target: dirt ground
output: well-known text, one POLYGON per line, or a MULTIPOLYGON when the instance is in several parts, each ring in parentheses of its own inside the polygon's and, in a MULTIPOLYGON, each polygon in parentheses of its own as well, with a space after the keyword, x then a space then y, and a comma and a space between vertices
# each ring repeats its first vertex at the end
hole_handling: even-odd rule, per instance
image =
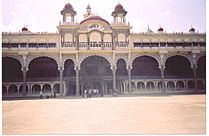
POLYGON ((102 98, 69 99, 71 98, 61 99, 26 100, 4 101, 2 103, 2 118, 3 124, 2 128, 3 134, 206 134, 206 95, 172 95, 170 96, 150 96, 102 98))

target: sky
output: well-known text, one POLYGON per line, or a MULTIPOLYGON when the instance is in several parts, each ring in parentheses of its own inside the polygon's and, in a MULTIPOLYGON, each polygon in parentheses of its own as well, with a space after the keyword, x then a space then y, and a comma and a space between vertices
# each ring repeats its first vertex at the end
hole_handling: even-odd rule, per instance
POLYGON ((62 19, 62 17, 60 12, 66 3, 71 3, 77 13, 75 20, 79 23, 84 19, 82 15, 86 13, 86 8, 88 4, 91 6, 92 13, 100 16, 106 20, 111 23, 114 20, 111 14, 114 10, 115 6, 119 3, 123 5, 124 9, 128 12, 126 16, 126 21, 129 22, 132 27, 131 32, 137 33, 146 32, 148 25, 150 29, 156 32, 159 27, 163 27, 166 32, 188 32, 192 25, 199 33, 206 33, 206 0, 1 0, 2 11, 2 32, 19 32, 25 24, 31 32, 56 32, 57 30, 56 25, 57 27, 62 19))

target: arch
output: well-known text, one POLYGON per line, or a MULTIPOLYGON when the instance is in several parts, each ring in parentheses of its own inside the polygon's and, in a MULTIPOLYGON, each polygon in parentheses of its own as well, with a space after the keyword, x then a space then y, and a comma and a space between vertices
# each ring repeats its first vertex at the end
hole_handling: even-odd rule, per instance
POLYGON ((147 89, 152 90, 154 89, 154 83, 150 81, 148 83, 147 81, 146 87, 147 85, 147 89))
POLYGON ((174 91, 175 89, 175 83, 172 81, 168 81, 167 84, 167 89, 170 90, 174 91))
POLYGON ((164 58, 164 60, 165 64, 167 60, 172 57, 177 56, 181 56, 186 58, 190 63, 191 68, 193 68, 193 62, 191 56, 190 57, 186 55, 180 54, 168 54, 170 55, 166 55, 164 58))
POLYGON ((99 32, 95 31, 94 31, 90 33, 90 41, 94 41, 101 42, 101 34, 99 32))
POLYGON ((132 90, 136 91, 135 90, 135 83, 133 82, 131 82, 131 86, 132 90))
POLYGON ((194 88, 195 84, 194 86, 194 81, 190 81, 192 80, 188 81, 188 89, 194 89, 194 88))
POLYGON ((10 40, 2 36, 2 43, 8 43, 9 41, 10 40))
POLYGON ((176 83, 177 89, 178 90, 183 90, 184 89, 184 85, 183 81, 179 81, 176 83))
POLYGON ((36 43, 38 41, 34 38, 32 38, 28 41, 31 43, 36 43))
POLYGON ((197 82, 197 88, 201 90, 205 88, 203 81, 199 80, 197 82))
POLYGON ((145 83, 143 82, 138 82, 137 85, 137 90, 145 90, 145 83))
POLYGON ((14 94, 18 93, 18 87, 15 85, 10 85, 8 89, 8 93, 10 94, 14 94))
MULTIPOLYGON (((19 88, 19 93, 23 93, 23 86, 22 84, 19 88)), ((26 84, 26 93, 28 93, 28 86, 26 84)))
POLYGON ((142 41, 144 43, 150 43, 151 42, 150 39, 146 38, 143 38, 142 41))
POLYGON ((41 89, 41 86, 37 84, 34 84, 32 87, 32 92, 35 93, 40 93, 41 89))
POLYGON ((51 93, 51 88, 50 84, 44 84, 42 88, 43 93, 51 93))
POLYGON ((137 58, 145 56, 153 58, 158 62, 158 66, 160 66, 161 62, 160 64, 160 58, 157 56, 152 55, 148 54, 144 54, 140 55, 137 54, 137 55, 132 56, 130 63, 133 68, 133 63, 136 58, 137 60, 137 58))
POLYGON ((191 39, 190 38, 186 38, 185 37, 184 42, 191 42, 191 39))
POLYGON ((41 38, 37 41, 39 41, 39 43, 46 43, 47 42, 45 38, 41 38))
POLYGON ((128 73, 126 72, 128 72, 126 68, 127 66, 125 60, 122 58, 121 58, 117 60, 116 63, 116 69, 117 67, 116 71, 116 75, 128 75, 128 73))
POLYGON ((168 78, 191 78, 193 75, 193 71, 191 67, 190 68, 190 63, 188 59, 186 57, 179 55, 172 55, 174 56, 170 56, 167 60, 166 58, 165 67, 165 77, 168 78))
POLYGON ((22 71, 21 68, 21 64, 16 58, 10 57, 3 57, 2 60, 2 80, 5 81, 21 81, 23 77, 22 71))
POLYGON ((104 38, 103 36, 104 42, 112 42, 112 36, 109 34, 104 34, 104 38))
POLYGON ((125 41, 126 37, 125 38, 125 34, 121 33, 119 34, 118 35, 118 41, 125 41))
POLYGON ((15 38, 12 38, 11 42, 14 43, 19 43, 19 39, 15 38))
POLYGON ((149 75, 149 78, 159 78, 160 74, 159 64, 155 58, 149 56, 143 55, 141 56, 140 56, 134 59, 133 64, 132 62, 132 67, 131 74, 134 76, 144 76, 144 78, 147 78, 149 75))
POLYGON ((59 74, 58 68, 57 64, 55 60, 49 57, 38 57, 34 59, 30 62, 30 63, 28 67, 29 71, 28 69, 28 74, 27 74, 29 78, 40 78, 47 77, 45 78, 52 77, 50 78, 54 77, 57 77, 59 74))
POLYGON ((172 43, 174 42, 174 40, 170 38, 169 39, 168 37, 167 42, 172 43))
POLYGON ((157 84, 159 90, 162 90, 162 81, 159 81, 157 84))
POLYGON ((73 37, 71 33, 66 33, 64 36, 65 43, 66 42, 72 42, 73 41, 73 37))
POLYGON ((21 65, 21 69, 24 67, 23 60, 21 56, 17 56, 9 55, 4 55, 3 54, 2 59, 5 58, 9 58, 16 59, 21 65))
POLYGON ((88 42, 87 35, 85 34, 80 34, 79 37, 79 42, 88 42))
POLYGON ((98 54, 90 54, 92 55, 82 56, 80 59, 79 66, 82 66, 80 65, 84 62, 83 61, 92 56, 95 56, 104 58, 106 61, 107 59, 107 61, 110 65, 111 67, 112 65, 111 66, 112 62, 111 64, 112 59, 111 61, 111 55, 109 58, 106 56, 98 54))
POLYGON ((55 84, 53 87, 53 91, 56 93, 60 93, 60 84, 55 84))
POLYGON ((27 61, 27 68, 28 68, 31 62, 36 59, 44 57, 54 60, 56 63, 58 69, 60 66, 59 62, 58 64, 59 60, 58 59, 51 56, 42 55, 40 56, 33 56, 28 58, 27 61))
POLYGON ((73 60, 71 59, 66 59, 64 63, 64 68, 63 75, 64 77, 75 76, 75 64, 73 60))
MULTIPOLYGON (((97 71, 96 69, 100 67, 100 68, 105 66, 104 64, 107 63, 107 65, 105 65, 111 69, 111 65, 107 59, 105 57, 101 56, 94 55, 90 55, 90 56, 85 58, 82 62, 81 64, 81 68, 85 66, 86 68, 86 63, 85 65, 86 61, 88 62, 89 60, 92 64, 88 69, 88 70, 86 70, 82 69, 81 72, 82 74, 83 72, 87 74, 86 72, 89 70, 88 75, 89 74, 92 74, 90 73, 94 71, 95 72, 95 70, 97 71), (95 67, 91 66, 93 65, 97 67, 95 67), (94 61, 91 60, 94 59, 94 61), (97 64, 100 63, 102 64, 97 64), (106 61, 103 61, 104 60, 106 61), (99 62, 96 62, 97 61, 99 62)), ((107 71, 105 72, 105 71, 104 67, 103 70, 98 73, 102 74, 103 72, 105 73, 108 73, 107 71)), ((93 73, 95 74, 97 73, 93 73)))
POLYGON ((2 95, 6 95, 7 93, 7 87, 4 85, 2 85, 2 95))
POLYGON ((25 38, 21 38, 20 41, 20 43, 27 43, 28 40, 25 38))
POLYGON ((177 42, 181 42, 184 41, 180 38, 176 38, 175 41, 177 42))

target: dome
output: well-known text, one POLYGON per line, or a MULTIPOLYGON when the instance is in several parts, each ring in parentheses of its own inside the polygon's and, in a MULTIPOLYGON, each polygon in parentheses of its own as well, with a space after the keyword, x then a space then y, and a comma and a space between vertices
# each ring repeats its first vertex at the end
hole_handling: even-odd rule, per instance
POLYGON ((25 26, 22 28, 22 32, 24 32, 28 31, 28 27, 27 29, 25 26))
POLYGON ((76 15, 76 10, 75 12, 73 6, 69 3, 67 3, 64 7, 62 11, 61 10, 61 15, 63 15, 67 13, 71 13, 71 15, 76 15))
POLYGON ((195 32, 195 30, 192 26, 189 30, 189 32, 195 32))
POLYGON ((80 22, 80 24, 81 24, 89 20, 99 20, 105 22, 110 25, 109 22, 99 16, 91 16, 87 18, 80 22))
POLYGON ((73 10, 73 8, 71 4, 69 3, 67 3, 64 8, 66 9, 73 10))
POLYGON ((124 10, 122 5, 118 3, 115 7, 115 11, 123 11, 124 10))
POLYGON ((161 27, 156 31, 161 32, 163 32, 164 31, 162 27, 161 27))

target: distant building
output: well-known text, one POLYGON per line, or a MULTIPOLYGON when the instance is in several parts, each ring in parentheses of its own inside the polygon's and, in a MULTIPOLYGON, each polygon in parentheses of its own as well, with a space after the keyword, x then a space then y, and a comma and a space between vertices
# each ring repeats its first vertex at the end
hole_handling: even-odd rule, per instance
POLYGON ((187 33, 167 33, 161 26, 155 34, 149 27, 145 33, 130 33, 131 28, 130 24, 126 22, 126 16, 127 12, 121 4, 116 5, 114 11, 112 12, 113 22, 110 23, 101 17, 92 14, 90 5, 87 6, 87 12, 84 16, 84 20, 77 24, 74 18, 77 13, 71 4, 67 3, 61 12, 63 20, 57 27, 59 33, 48 33, 44 32, 36 33, 30 32, 28 28, 24 27, 21 32, 16 33, 12 32, 2 32, 2 65, 3 69, 2 73, 3 79, 2 87, 3 93, 3 97, 9 96, 26 95, 36 95, 42 90, 44 94, 56 92, 62 95, 83 95, 84 90, 89 89, 99 89, 100 93, 107 94, 112 90, 116 89, 121 94, 133 93, 174 92, 182 92, 205 91, 206 77, 206 33, 196 33, 195 29, 191 28, 187 33))

